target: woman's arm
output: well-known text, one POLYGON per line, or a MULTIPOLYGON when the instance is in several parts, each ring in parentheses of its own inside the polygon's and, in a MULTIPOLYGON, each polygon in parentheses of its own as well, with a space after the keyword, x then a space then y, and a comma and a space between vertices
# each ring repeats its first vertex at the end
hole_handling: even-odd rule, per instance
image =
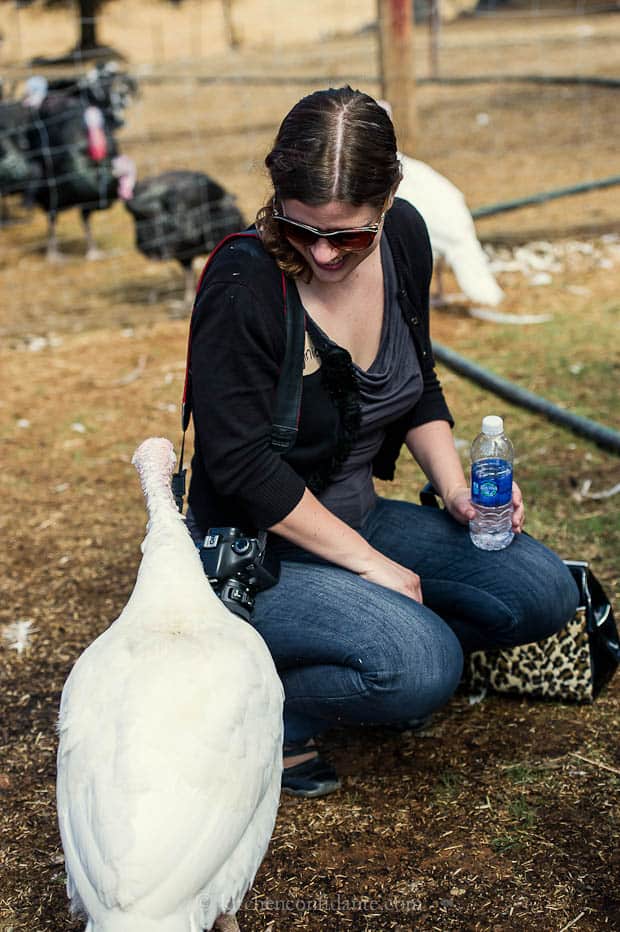
POLYGON ((301 500, 287 516, 269 529, 291 542, 320 557, 359 575, 366 580, 393 590, 421 602, 422 596, 419 576, 375 550, 362 536, 324 507, 307 488, 301 500))
MULTIPOLYGON (((471 501, 469 485, 465 477, 459 456, 454 445, 450 425, 445 421, 431 421, 408 430, 405 440, 408 448, 442 499, 446 508, 454 518, 462 524, 466 524, 476 515, 471 501)), ((513 530, 517 533, 521 532, 524 521, 524 507, 521 493, 517 484, 513 482, 513 530)))
POLYGON ((405 438, 406 445, 444 502, 445 506, 456 519, 464 523, 474 517, 474 510, 469 499, 469 486, 464 474, 460 459, 455 447, 449 422, 442 420, 428 422, 410 429, 405 438))
POLYGON ((199 293, 192 326, 192 398, 198 458, 190 489, 190 500, 209 481, 212 492, 223 502, 232 501, 247 514, 246 522, 251 526, 266 528, 286 515, 301 499, 306 484, 271 446, 271 436, 277 385, 286 342, 281 286, 278 274, 267 281, 259 263, 246 256, 235 265, 226 253, 219 280, 205 279, 199 293), (253 288, 247 283, 255 271, 253 288))

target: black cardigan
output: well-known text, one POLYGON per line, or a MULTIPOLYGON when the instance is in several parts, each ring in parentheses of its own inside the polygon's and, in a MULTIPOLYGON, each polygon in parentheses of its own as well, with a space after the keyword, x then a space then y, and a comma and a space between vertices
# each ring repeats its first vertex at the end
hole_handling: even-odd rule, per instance
MULTIPOLYGON (((320 376, 305 379, 298 438, 294 451, 282 457, 271 449, 270 438, 276 383, 286 347, 281 274, 270 255, 251 256, 237 248, 234 240, 214 257, 200 286, 192 322, 192 403, 195 425, 195 448, 188 501, 201 528, 231 524, 249 530, 270 527, 284 518, 298 504, 307 485, 315 492, 324 487, 349 451, 359 420, 359 396, 350 355, 345 349, 328 350, 315 331, 311 335, 321 358, 320 376)), ((386 216, 384 229, 392 251, 398 279, 398 300, 410 330, 423 374, 423 394, 413 409, 389 426, 382 446, 372 465, 376 477, 391 480, 405 435, 410 428, 434 420, 452 420, 435 372, 429 332, 429 289, 432 270, 432 254, 424 220, 410 204, 397 198, 386 216)))

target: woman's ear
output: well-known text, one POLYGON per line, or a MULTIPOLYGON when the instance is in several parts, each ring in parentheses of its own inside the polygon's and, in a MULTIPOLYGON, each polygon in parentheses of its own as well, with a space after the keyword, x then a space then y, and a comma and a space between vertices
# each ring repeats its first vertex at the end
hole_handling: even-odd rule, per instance
POLYGON ((393 189, 388 196, 384 210, 385 212, 389 211, 393 204, 396 193, 398 185, 393 189))
POLYGON ((385 209, 389 209, 392 205, 396 196, 403 177, 402 166, 401 164, 400 173, 400 177, 396 183, 393 187, 388 198, 388 207, 385 209))

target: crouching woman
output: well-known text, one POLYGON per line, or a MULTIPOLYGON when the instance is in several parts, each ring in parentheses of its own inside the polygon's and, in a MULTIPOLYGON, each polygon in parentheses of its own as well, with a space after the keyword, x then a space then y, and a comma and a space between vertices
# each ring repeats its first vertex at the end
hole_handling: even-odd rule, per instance
POLYGON ((367 95, 346 87, 316 92, 298 102, 283 121, 266 163, 273 187, 255 225, 263 247, 259 256, 226 246, 217 253, 201 283, 194 316, 192 344, 192 399, 196 430, 188 519, 197 540, 213 525, 269 530, 269 549, 282 560, 279 584, 257 595, 252 622, 268 644, 284 684, 286 698, 283 790, 318 797, 340 785, 333 767, 320 756, 314 740, 333 725, 422 720, 450 699, 460 679, 464 651, 531 642, 553 633, 568 621, 577 605, 577 588, 559 557, 523 533, 524 509, 520 490, 514 485, 513 544, 502 552, 482 552, 471 545, 467 525, 473 512, 467 483, 451 436, 452 418, 435 372, 429 333, 429 289, 433 259, 424 220, 411 205, 397 198, 401 174, 393 125, 386 111, 367 95), (296 445, 283 457, 272 449, 271 436, 276 388, 285 353, 286 329, 282 306, 282 273, 288 288, 296 289, 307 318, 302 397, 296 445), (377 496, 372 477, 391 478, 403 444, 420 465, 444 501, 442 510, 377 496))

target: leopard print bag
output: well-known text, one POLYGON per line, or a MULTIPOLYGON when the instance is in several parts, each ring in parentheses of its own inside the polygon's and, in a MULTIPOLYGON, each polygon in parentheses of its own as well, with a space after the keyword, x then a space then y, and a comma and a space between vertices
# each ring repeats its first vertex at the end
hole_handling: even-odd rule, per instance
POLYGON ((463 685, 471 695, 480 695, 488 691, 534 698, 581 702, 591 702, 612 677, 620 661, 620 643, 611 605, 600 584, 585 562, 565 561, 580 589, 580 604, 574 617, 561 631, 539 642, 510 648, 475 652, 466 657, 463 685))

